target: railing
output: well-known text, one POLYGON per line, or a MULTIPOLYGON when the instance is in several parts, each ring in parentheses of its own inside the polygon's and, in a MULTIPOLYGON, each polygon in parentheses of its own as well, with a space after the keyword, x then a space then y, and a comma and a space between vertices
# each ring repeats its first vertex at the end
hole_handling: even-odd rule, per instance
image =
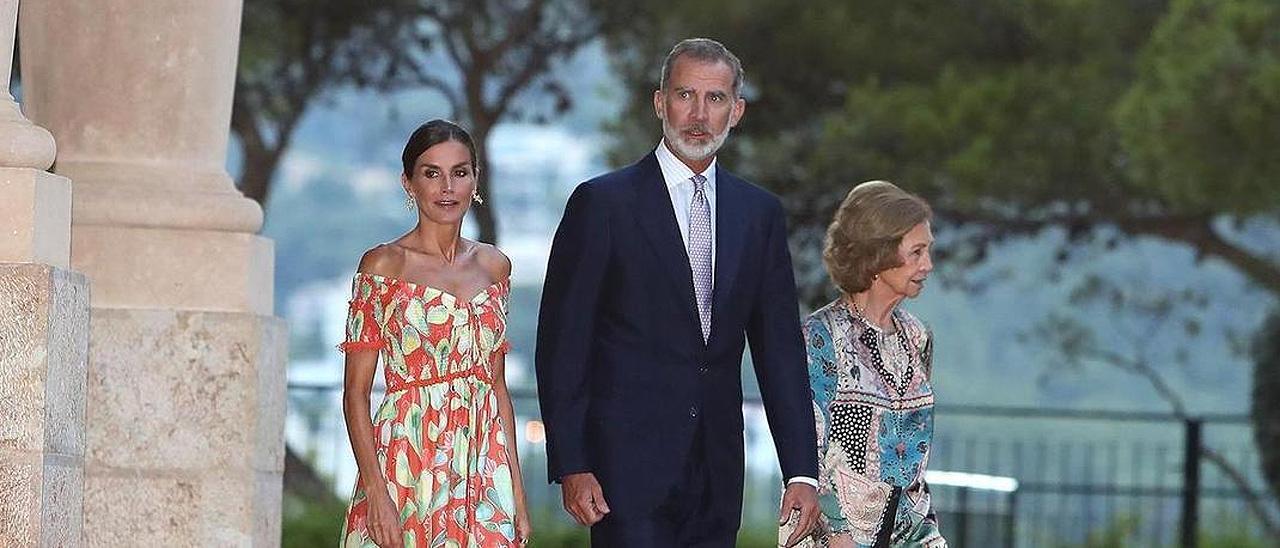
MULTIPOLYGON (((1280 510, 1262 478, 1247 416, 1209 415, 1187 418, 1170 414, 971 406, 938 406, 930 470, 1008 478, 1016 482, 1016 490, 984 489, 938 482, 930 486, 943 531, 953 547, 1024 546, 1085 546, 1107 535, 1125 546, 1167 546, 1196 547, 1199 534, 1257 539, 1262 546, 1270 531, 1257 510, 1277 516, 1280 510), (1211 450, 1222 459, 1206 463, 1205 450, 1211 450), (1251 506, 1248 491, 1260 498, 1251 506), (1232 467, 1233 474, 1224 473, 1221 464, 1232 467)), ((346 492, 355 476, 341 415, 340 386, 291 384, 289 415, 294 447, 346 492)), ((781 482, 758 400, 743 405, 747 419, 748 473, 743 528, 768 528, 776 515, 781 482)), ((535 514, 559 515, 559 492, 545 483, 545 463, 535 394, 530 391, 513 392, 520 430, 520 448, 529 500, 535 514)))
MULTIPOLYGON (((1247 417, 1234 415, 1177 416, 1172 414, 967 406, 939 406, 932 468, 1009 476, 1019 480, 1019 489, 1007 500, 1009 519, 1017 524, 1007 542, 1021 546, 1039 546, 1065 543, 1083 545, 1108 534, 1126 546, 1168 546, 1195 547, 1202 532, 1212 536, 1234 535, 1261 540, 1271 533, 1265 523, 1277 514, 1277 505, 1262 479, 1247 417), (1260 497, 1258 507, 1249 505, 1249 492, 1260 497), (1208 451, 1222 458, 1206 463, 1208 451), (1257 515, 1258 510, 1271 518, 1257 515)), ((964 506, 959 496, 943 492, 936 497, 941 511, 964 506)), ((987 546, 965 537, 966 531, 956 530, 950 536, 955 546, 987 546)))

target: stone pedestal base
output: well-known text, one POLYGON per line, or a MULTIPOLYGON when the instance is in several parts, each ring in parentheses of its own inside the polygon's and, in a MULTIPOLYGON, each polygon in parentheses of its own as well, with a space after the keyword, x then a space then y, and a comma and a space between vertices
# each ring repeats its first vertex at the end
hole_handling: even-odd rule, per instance
POLYGON ((248 233, 79 224, 78 220, 72 235, 72 264, 76 270, 85 273, 94 284, 93 308, 175 309, 244 312, 267 316, 272 315, 273 295, 274 248, 271 240, 248 233))
POLYGON ((83 275, 45 265, 0 263, 0 494, 0 546, 75 546, 81 536, 86 372, 90 319, 88 282, 83 275))
POLYGON ((287 332, 282 319, 254 314, 94 307, 87 395, 91 411, 87 424, 85 483, 85 546, 276 546, 280 543, 281 486, 283 467, 287 332))
POLYGON ((70 181, 64 177, 29 168, 0 168, 0 220, 0 262, 28 262, 41 263, 64 269, 68 268, 70 255, 71 193, 70 181))

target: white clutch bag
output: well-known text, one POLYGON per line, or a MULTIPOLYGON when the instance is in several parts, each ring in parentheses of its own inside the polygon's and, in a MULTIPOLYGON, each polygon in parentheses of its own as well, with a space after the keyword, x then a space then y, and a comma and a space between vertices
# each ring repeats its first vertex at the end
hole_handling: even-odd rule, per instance
MULTIPOLYGON (((832 479, 835 487, 834 494, 842 515, 850 528, 834 536, 825 517, 820 519, 816 530, 795 545, 802 548, 839 547, 846 538, 862 545, 874 545, 893 490, 889 484, 871 480, 842 466, 833 467, 832 479)), ((794 531, 798 514, 793 513, 792 517, 779 528, 778 545, 783 546, 794 531)))

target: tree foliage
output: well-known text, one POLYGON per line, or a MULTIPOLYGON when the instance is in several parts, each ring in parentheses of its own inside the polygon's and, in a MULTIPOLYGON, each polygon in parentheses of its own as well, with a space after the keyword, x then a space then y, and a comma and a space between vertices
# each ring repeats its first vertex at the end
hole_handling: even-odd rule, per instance
MULTIPOLYGON (((705 35, 725 41, 743 58, 750 83, 747 115, 726 153, 734 168, 787 197, 799 253, 812 253, 840 197, 858 181, 887 178, 927 197, 949 226, 967 225, 968 258, 980 258, 990 242, 1059 225, 1080 236, 1099 226, 1114 226, 1127 235, 1151 235, 1185 243, 1203 254, 1227 261, 1270 292, 1280 293, 1280 265, 1264 251, 1236 243, 1213 221, 1275 215, 1280 208, 1280 157, 1266 151, 1275 149, 1280 117, 1280 7, 1266 0, 1120 0, 1000 0, 953 2, 823 1, 804 3, 712 0, 697 5, 664 1, 640 22, 616 2, 604 5, 610 42, 634 96, 630 113, 618 126, 643 129, 624 131, 616 159, 633 157, 659 135, 647 101, 665 49, 682 36, 705 35)), ((829 287, 822 283, 804 290, 812 305, 830 296, 829 287)), ((815 285, 823 276, 801 276, 815 285)))
MULTIPOLYGON (((566 60, 598 35, 599 25, 582 0, 424 0, 421 12, 426 28, 434 39, 424 43, 427 58, 435 60, 437 69, 444 68, 428 83, 447 97, 457 113, 465 122, 476 142, 478 159, 483 171, 477 188, 481 195, 488 197, 492 182, 502 178, 493 169, 488 143, 492 131, 499 122, 524 118, 543 119, 564 113, 571 105, 572 95, 555 70, 557 63, 566 60)), ((487 206, 473 209, 481 241, 497 242, 497 216, 492 208, 487 206)))
MULTIPOLYGON (((614 162, 630 161, 652 145, 660 134, 647 99, 657 83, 660 60, 673 42, 690 35, 721 39, 743 59, 749 84, 747 113, 724 153, 729 167, 782 195, 789 211, 801 293, 810 307, 834 296, 819 258, 824 230, 841 198, 855 183, 886 178, 929 199, 939 216, 938 229, 947 232, 940 259, 954 265, 982 262, 992 245, 1010 237, 1063 228, 1069 236, 1059 254, 1065 260, 1078 243, 1149 236, 1190 247, 1199 257, 1223 261, 1269 295, 1280 298, 1280 248, 1273 239, 1240 237, 1238 226, 1280 221, 1280 71, 1280 5, 1272 0, 963 0, 959 1, 819 0, 800 4, 775 0, 710 0, 694 3, 658 0, 640 17, 626 4, 599 2, 614 60, 632 93, 628 114, 616 123, 614 162)), ((1255 394, 1255 409, 1280 408, 1273 392, 1255 394)), ((1259 360, 1259 378, 1274 376, 1274 360, 1259 360)), ((1260 445, 1265 454, 1280 454, 1280 446, 1260 445)))
POLYGON ((309 109, 328 99, 335 90, 349 87, 388 90, 417 85, 429 77, 415 55, 416 30, 412 13, 415 7, 411 0, 390 0, 374 3, 345 0, 245 0, 231 129, 241 146, 245 165, 238 184, 246 196, 266 205, 277 168, 290 145, 295 129, 309 109))
POLYGON ((1280 168, 1280 92, 1280 6, 1273 2, 1240 1, 1232 2, 1183 1, 1174 3, 1152 34, 1139 59, 1137 77, 1116 107, 1116 120, 1135 184, 1160 196, 1170 210, 1194 214, 1225 212, 1241 215, 1274 213, 1280 206, 1277 178, 1280 168))
MULTIPOLYGON (((429 88, 445 96, 453 112, 473 132, 482 166, 489 166, 488 137, 498 123, 523 117, 544 118, 565 112, 572 98, 555 73, 556 63, 566 59, 598 34, 598 26, 591 12, 578 0, 390 0, 370 3, 350 0, 246 0, 232 126, 245 154, 240 186, 247 196, 265 204, 279 163, 288 149, 294 132, 307 110, 331 97, 334 91, 353 88, 380 91, 429 88)), ((482 241, 497 242, 496 213, 491 202, 474 210, 482 241)), ((492 171, 480 179, 480 193, 486 196, 494 179, 492 171)))

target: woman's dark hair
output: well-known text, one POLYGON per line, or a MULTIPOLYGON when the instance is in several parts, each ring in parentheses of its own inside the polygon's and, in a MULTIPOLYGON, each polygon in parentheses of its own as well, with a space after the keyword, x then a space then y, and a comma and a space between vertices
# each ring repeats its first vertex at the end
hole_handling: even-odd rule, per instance
POLYGON ((466 145, 471 155, 471 163, 473 171, 478 171, 477 159, 475 146, 472 138, 467 131, 460 126, 450 121, 441 119, 433 119, 423 124, 416 129, 409 138, 402 153, 403 173, 406 177, 411 177, 416 160, 421 154, 434 145, 448 141, 455 141, 466 145))

